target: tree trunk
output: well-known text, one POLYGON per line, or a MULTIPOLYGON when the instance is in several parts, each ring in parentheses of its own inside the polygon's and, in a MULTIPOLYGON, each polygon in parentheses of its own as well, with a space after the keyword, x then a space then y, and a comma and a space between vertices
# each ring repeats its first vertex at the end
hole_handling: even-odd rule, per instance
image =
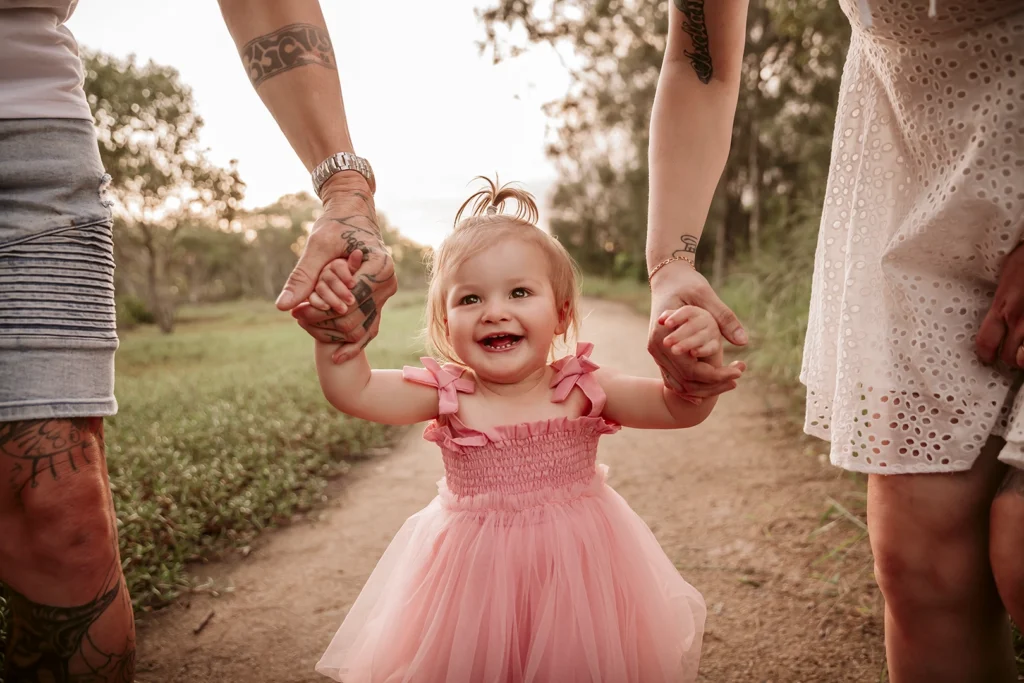
POLYGON ((715 220, 714 257, 712 267, 711 285, 717 291, 722 285, 725 278, 725 268, 727 252, 727 233, 729 217, 729 212, 727 206, 728 202, 723 191, 715 194, 713 203, 718 205, 717 210, 713 212, 717 220, 715 220))
POLYGON ((161 331, 165 334, 173 332, 173 313, 167 304, 162 290, 161 261, 158 247, 153 232, 154 228, 142 222, 140 226, 144 238, 143 241, 148 257, 147 281, 148 285, 150 304, 154 317, 161 331))
POLYGON ((752 259, 757 260, 760 255, 761 201, 761 175, 759 159, 759 133, 760 71, 764 33, 768 29, 765 15, 763 15, 760 0, 750 0, 749 11, 761 29, 756 40, 756 45, 751 45, 750 48, 754 80, 753 87, 748 88, 748 104, 747 108, 749 117, 748 136, 748 182, 752 204, 749 217, 749 243, 752 259))
MULTIPOLYGON (((759 259, 760 251, 761 203, 761 195, 760 188, 761 182, 759 162, 759 126, 756 103, 750 108, 751 118, 749 128, 749 148, 748 169, 749 183, 752 204, 749 219, 749 234, 751 254, 754 260, 759 259)), ((757 94, 751 97, 756 102, 757 94)))

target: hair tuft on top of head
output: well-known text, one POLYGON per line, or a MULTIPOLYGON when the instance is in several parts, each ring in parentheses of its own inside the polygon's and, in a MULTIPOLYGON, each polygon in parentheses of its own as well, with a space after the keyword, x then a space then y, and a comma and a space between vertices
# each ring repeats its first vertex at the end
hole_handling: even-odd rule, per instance
POLYGON ((454 222, 457 227, 469 208, 466 219, 484 217, 498 217, 503 216, 523 221, 535 225, 539 219, 539 213, 535 198, 531 193, 512 184, 500 185, 497 176, 494 181, 484 176, 477 176, 474 180, 479 179, 484 181, 487 185, 475 192, 462 204, 457 213, 454 222), (505 204, 510 200, 515 200, 516 210, 514 214, 508 214, 504 212, 505 204))

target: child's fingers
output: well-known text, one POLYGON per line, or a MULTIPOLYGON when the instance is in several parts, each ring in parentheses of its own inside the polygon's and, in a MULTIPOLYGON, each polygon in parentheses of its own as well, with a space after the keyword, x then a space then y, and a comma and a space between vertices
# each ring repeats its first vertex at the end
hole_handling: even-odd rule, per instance
POLYGON ((669 327, 675 328, 687 322, 699 319, 706 313, 703 309, 695 306, 685 305, 671 312, 665 319, 664 324, 669 327))
MULTIPOLYGON (((348 256, 347 264, 349 268, 349 272, 352 274, 356 273, 364 260, 364 253, 360 250, 355 250, 348 256)), ((350 288, 355 286, 355 279, 353 274, 348 284, 350 288)))
POLYGON ((676 330, 666 337, 665 344, 670 347, 673 353, 680 354, 689 352, 719 337, 717 329, 705 327, 698 321, 691 321, 676 330))
POLYGON ((687 322, 676 328, 664 338, 663 343, 666 347, 671 347, 697 334, 704 328, 696 322, 687 322))
POLYGON ((355 286, 356 281, 350 269, 350 263, 344 260, 338 259, 328 264, 324 269, 321 274, 320 280, 326 282, 331 288, 342 300, 342 301, 350 306, 355 305, 356 301, 350 290, 355 286))
POLYGON ((309 297, 309 303, 312 307, 325 312, 330 311, 331 306, 327 303, 314 290, 309 297))
POLYGON ((349 307, 339 290, 348 294, 348 291, 337 277, 329 274, 325 271, 322 275, 315 288, 315 293, 319 295, 323 301, 330 305, 331 309, 339 315, 344 315, 347 311, 349 307))
POLYGON ((691 355, 696 358, 707 358, 713 356, 721 351, 722 347, 720 339, 716 337, 694 349, 690 351, 691 355))

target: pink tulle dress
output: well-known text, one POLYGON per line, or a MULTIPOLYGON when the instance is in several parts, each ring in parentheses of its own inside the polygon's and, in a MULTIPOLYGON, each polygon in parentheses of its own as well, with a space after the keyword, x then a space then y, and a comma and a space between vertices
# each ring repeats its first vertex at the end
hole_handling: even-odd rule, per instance
POLYGON ((439 388, 439 417, 427 426, 423 437, 441 446, 445 470, 437 498, 406 521, 381 558, 315 669, 320 673, 344 683, 674 683, 696 679, 706 611, 702 595, 682 578, 646 524, 606 482, 606 466, 596 464, 597 439, 620 428, 601 417, 606 396, 591 372, 598 367, 588 359, 592 346, 580 343, 575 354, 553 363, 552 401, 562 401, 576 388, 584 392, 591 404, 589 415, 496 427, 480 432, 459 421, 457 392, 473 393, 475 386, 457 366, 440 366, 430 358, 422 359, 426 369, 405 367, 405 379, 439 388))

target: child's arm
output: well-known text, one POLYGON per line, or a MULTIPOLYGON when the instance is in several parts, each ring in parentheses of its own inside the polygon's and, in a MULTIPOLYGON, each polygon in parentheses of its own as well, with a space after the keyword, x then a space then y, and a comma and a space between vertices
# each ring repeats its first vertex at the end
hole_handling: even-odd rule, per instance
POLYGON ((316 365, 322 391, 329 402, 342 412, 355 417, 385 424, 400 425, 413 424, 438 417, 438 389, 404 380, 402 371, 397 369, 371 370, 364 350, 350 360, 336 365, 331 359, 338 345, 316 341, 316 365))
MULTIPOLYGON (((355 417, 386 424, 413 424, 438 417, 438 389, 404 380, 402 370, 371 370, 365 351, 361 349, 353 358, 340 364, 334 362, 338 349, 337 343, 327 343, 317 340, 315 351, 316 366, 322 390, 329 402, 342 412, 355 417)), ((358 251, 347 259, 337 259, 326 266, 321 274, 316 291, 310 296, 311 304, 322 309, 325 298, 338 297, 334 304, 335 309, 344 314, 346 306, 342 299, 353 282, 352 272, 358 268, 362 259, 358 251)))
MULTIPOLYGON (((717 396, 706 398, 697 406, 667 389, 662 380, 633 376, 603 368, 594 373, 608 397, 602 414, 610 420, 627 427, 651 429, 670 429, 692 427, 704 421, 717 403, 717 396)), ((666 340, 671 340, 670 352, 678 354, 688 353, 718 368, 723 364, 721 337, 717 323, 707 310, 685 305, 676 311, 662 316, 659 321, 674 330, 666 340)), ((741 362, 733 365, 742 371, 744 367, 741 362)), ((735 388, 734 380, 729 389, 735 388)))

